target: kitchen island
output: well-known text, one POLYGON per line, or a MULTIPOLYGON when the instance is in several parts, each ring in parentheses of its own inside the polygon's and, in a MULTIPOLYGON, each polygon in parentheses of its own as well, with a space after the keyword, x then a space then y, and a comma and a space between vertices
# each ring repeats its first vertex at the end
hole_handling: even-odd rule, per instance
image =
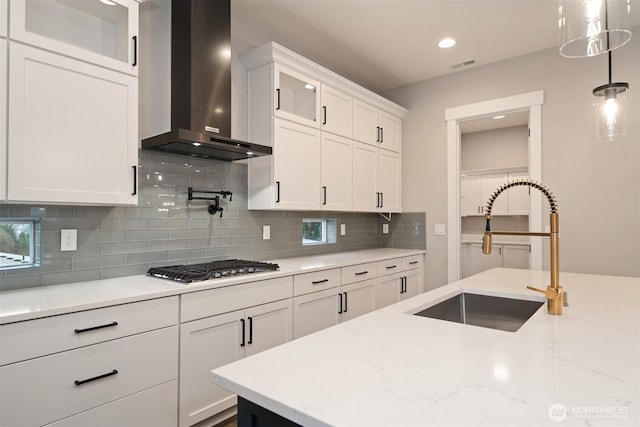
MULTIPOLYGON (((211 380, 272 414, 305 426, 539 426, 550 425, 611 426, 640 425, 640 278, 561 273, 560 282, 568 294, 569 305, 562 316, 548 315, 544 304, 517 332, 508 332, 412 315, 461 291, 523 299, 543 301, 542 295, 525 289, 525 284, 545 289, 549 281, 549 272, 496 268, 464 279, 214 370, 211 380)), ((240 406, 239 422, 242 426, 243 414, 240 406)))

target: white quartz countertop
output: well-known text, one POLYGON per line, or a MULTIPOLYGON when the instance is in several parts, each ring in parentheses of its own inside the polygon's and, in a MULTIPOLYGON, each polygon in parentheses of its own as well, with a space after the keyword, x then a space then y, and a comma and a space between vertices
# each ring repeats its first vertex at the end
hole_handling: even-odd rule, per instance
POLYGON ((410 314, 441 301, 462 290, 492 295, 542 300, 542 295, 525 289, 525 284, 545 288, 549 281, 549 272, 497 268, 470 277, 214 370, 212 381, 261 406, 304 426, 553 426, 640 426, 640 279, 608 276, 561 273, 560 280, 570 303, 562 316, 548 315, 544 305, 516 332, 507 332, 416 316, 410 314))
POLYGON ((251 274, 185 284, 143 275, 59 285, 30 288, 0 292, 0 324, 15 322, 120 304, 187 293, 257 281, 343 266, 417 254, 425 254, 424 250, 396 249, 388 249, 382 248, 338 253, 332 254, 272 260, 267 261, 277 263, 281 268, 277 271, 251 274))

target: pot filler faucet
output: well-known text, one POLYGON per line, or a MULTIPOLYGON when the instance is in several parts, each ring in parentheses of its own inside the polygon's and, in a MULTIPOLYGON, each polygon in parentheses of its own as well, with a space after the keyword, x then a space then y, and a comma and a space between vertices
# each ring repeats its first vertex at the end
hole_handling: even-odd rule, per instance
POLYGON ((556 315, 562 315, 563 305, 566 305, 566 295, 559 283, 559 253, 558 246, 559 222, 557 208, 557 203, 551 192, 544 186, 539 183, 524 179, 506 183, 499 187, 490 197, 487 203, 485 216, 486 222, 486 228, 484 233, 482 249, 484 254, 491 254, 492 246, 492 235, 542 236, 550 238, 550 257, 551 281, 546 291, 529 286, 526 288, 539 292, 544 293, 547 300, 547 310, 549 314, 556 315), (490 227, 491 213, 493 204, 498 196, 504 191, 514 186, 525 186, 532 187, 541 191, 546 197, 550 206, 550 232, 519 232, 491 231, 490 227))

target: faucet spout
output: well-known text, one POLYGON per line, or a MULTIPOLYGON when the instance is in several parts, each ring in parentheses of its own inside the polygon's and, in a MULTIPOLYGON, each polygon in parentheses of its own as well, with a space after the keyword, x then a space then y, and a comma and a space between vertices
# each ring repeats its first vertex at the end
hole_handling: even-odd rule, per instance
POLYGON ((563 305, 565 305, 566 295, 559 283, 559 243, 558 239, 559 231, 559 219, 557 209, 557 203, 551 192, 544 186, 536 182, 528 180, 516 180, 502 185, 492 194, 487 203, 487 207, 485 216, 486 222, 482 249, 484 254, 491 254, 492 238, 493 235, 541 236, 550 238, 550 283, 546 290, 542 290, 530 287, 529 289, 544 293, 547 300, 547 310, 549 314, 558 315, 562 315, 563 305), (490 225, 492 206, 499 194, 508 189, 518 185, 522 185, 532 187, 541 191, 548 199, 551 211, 550 216, 550 232, 522 232, 492 231, 490 225))

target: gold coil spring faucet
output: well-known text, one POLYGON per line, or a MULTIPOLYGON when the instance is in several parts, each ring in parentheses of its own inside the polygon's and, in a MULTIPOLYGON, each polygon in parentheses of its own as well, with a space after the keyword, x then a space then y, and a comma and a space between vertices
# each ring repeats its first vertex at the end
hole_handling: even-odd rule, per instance
POLYGON ((492 235, 533 236, 550 237, 550 259, 551 279, 550 284, 547 288, 546 291, 529 286, 526 288, 539 292, 544 293, 547 300, 547 310, 549 314, 556 315, 562 315, 563 307, 566 303, 567 297, 559 283, 559 245, 558 241, 559 227, 557 207, 557 203, 551 192, 544 186, 539 183, 526 179, 522 179, 506 183, 499 187, 490 197, 487 203, 487 207, 485 216, 486 222, 486 226, 483 238, 483 244, 482 249, 484 254, 490 254, 492 245, 492 235), (492 206, 499 194, 508 189, 516 186, 527 186, 540 190, 546 197, 549 202, 550 208, 550 232, 519 232, 491 231, 490 226, 491 214, 492 206))

